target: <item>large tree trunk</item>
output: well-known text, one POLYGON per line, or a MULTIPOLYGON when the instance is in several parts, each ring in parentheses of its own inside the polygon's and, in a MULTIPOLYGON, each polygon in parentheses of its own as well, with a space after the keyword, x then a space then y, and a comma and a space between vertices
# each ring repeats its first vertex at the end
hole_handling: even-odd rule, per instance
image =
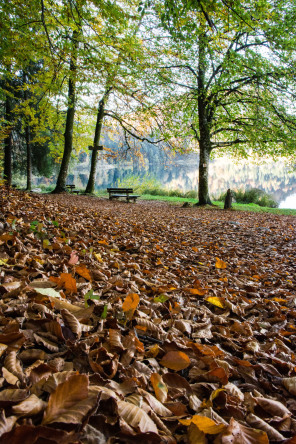
POLYGON ((73 131, 75 111, 76 99, 76 92, 77 62, 78 40, 79 32, 75 30, 72 38, 73 44, 70 65, 70 71, 68 85, 68 104, 64 137, 64 149, 63 156, 59 173, 55 189, 54 188, 53 193, 60 193, 66 191, 66 183, 73 144, 73 131))
POLYGON ((199 168, 199 187, 198 192, 199 200, 198 205, 211 204, 209 193, 208 179, 209 171, 209 160, 211 149, 210 129, 211 129, 210 107, 207 100, 206 85, 206 81, 205 77, 207 61, 206 58, 206 52, 207 38, 205 34, 201 33, 199 41, 199 55, 198 78, 198 107, 199 129, 199 145, 200 149, 199 168))
MULTIPOLYGON (((26 143, 27 163, 26 167, 27 179, 27 184, 26 189, 27 191, 31 191, 32 187, 32 163, 31 142, 31 130, 30 125, 29 118, 28 116, 25 120, 25 137, 26 143)), ((24 97, 26 104, 28 104, 29 96, 28 88, 27 84, 29 83, 29 76, 24 70, 23 75, 23 79, 24 97)))
MULTIPOLYGON (((100 139, 103 123, 105 104, 108 99, 109 93, 110 93, 110 89, 105 92, 105 93, 102 99, 100 100, 98 108, 97 118, 95 131, 94 142, 93 141, 94 148, 99 145, 100 139)), ((88 182, 85 191, 86 194, 93 194, 94 192, 96 174, 97 166, 97 150, 93 149, 92 153, 91 162, 91 167, 88 182)))
POLYGON ((210 151, 206 144, 202 143, 202 139, 200 142, 200 147, 199 170, 199 183, 198 196, 199 200, 198 204, 201 205, 212 204, 209 196, 209 187, 208 183, 209 169, 209 163, 210 151))
POLYGON ((4 151, 4 170, 3 174, 6 185, 10 187, 12 183, 12 125, 11 121, 12 117, 12 107, 11 98, 8 93, 6 93, 5 106, 5 128, 4 151))
POLYGON ((27 123, 25 129, 26 146, 27 156, 27 185, 26 189, 27 191, 31 191, 32 187, 32 162, 31 143, 31 134, 30 127, 29 123, 27 123))

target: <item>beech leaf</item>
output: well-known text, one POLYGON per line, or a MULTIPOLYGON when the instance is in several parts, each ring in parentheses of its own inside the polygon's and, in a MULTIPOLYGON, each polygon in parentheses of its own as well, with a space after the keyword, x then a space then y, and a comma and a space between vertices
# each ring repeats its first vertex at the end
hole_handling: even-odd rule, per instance
POLYGON ((160 362, 161 365, 170 369, 178 371, 182 370, 186 368, 190 365, 190 359, 184 352, 178 351, 172 351, 170 352, 169 352, 164 356, 160 362))
POLYGON ((118 411, 121 417, 132 427, 141 431, 142 433, 151 432, 158 433, 156 425, 144 410, 137 406, 128 402, 122 401, 117 401, 118 411))
POLYGON ((88 396, 88 377, 85 375, 74 375, 69 377, 66 381, 58 385, 55 391, 50 395, 47 407, 44 414, 42 424, 49 424, 55 422, 71 423, 76 424, 80 423, 84 417, 93 406, 96 401, 96 396, 88 396))

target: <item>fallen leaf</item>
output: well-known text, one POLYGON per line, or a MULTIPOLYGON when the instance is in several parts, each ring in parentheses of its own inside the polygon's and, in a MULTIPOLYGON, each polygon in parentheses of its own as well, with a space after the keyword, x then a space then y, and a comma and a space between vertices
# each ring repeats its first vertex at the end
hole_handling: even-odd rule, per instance
POLYGON ((184 352, 178 351, 173 351, 169 352, 161 359, 160 364, 170 369, 178 371, 182 370, 186 368, 190 365, 190 359, 184 352))
POLYGON ((216 256, 216 260, 215 267, 218 269, 225 269, 227 268, 227 264, 222 260, 217 257, 216 256))

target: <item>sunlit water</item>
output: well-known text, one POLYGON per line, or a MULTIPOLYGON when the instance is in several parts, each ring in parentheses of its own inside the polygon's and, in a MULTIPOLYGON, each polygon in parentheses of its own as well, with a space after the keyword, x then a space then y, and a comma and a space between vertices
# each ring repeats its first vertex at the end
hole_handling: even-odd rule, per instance
MULTIPOLYGON (((229 188, 233 190, 259 188, 272 195, 279 204, 279 208, 287 208, 296 209, 296 171, 291 172, 283 162, 270 162, 260 165, 256 165, 245 161, 237 162, 227 158, 222 158, 211 161, 209 172, 209 186, 211 198, 217 197, 229 188)), ((142 164, 130 162, 116 162, 112 165, 100 161, 97 169, 96 184, 96 190, 105 189, 110 186, 114 186, 132 176, 140 176, 144 182, 146 177, 154 178, 157 183, 169 189, 178 189, 185 191, 198 189, 198 156, 194 154, 179 156, 165 165, 159 162, 142 164)), ((89 170, 89 159, 71 168, 68 178, 68 183, 73 183, 79 188, 84 189, 87 183, 89 170)), ((51 180, 40 178, 35 181, 36 186, 46 183, 50 184, 51 180)))

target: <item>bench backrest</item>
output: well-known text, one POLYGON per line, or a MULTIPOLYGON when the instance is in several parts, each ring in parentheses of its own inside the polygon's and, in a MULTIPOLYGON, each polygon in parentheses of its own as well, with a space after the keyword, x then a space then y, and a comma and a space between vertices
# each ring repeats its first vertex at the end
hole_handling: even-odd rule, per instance
POLYGON ((129 193, 133 193, 133 189, 131 188, 107 188, 107 192, 111 193, 114 192, 129 193))

